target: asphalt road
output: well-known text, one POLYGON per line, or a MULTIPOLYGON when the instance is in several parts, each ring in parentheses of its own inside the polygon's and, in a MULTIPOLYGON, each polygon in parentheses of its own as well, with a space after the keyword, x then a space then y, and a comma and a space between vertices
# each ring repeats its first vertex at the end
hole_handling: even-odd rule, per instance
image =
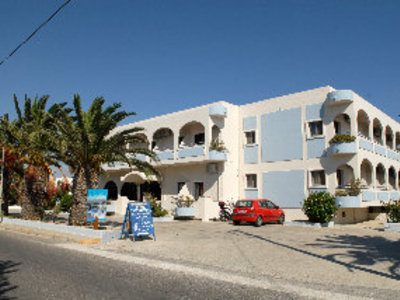
POLYGON ((250 288, 246 286, 229 284, 225 282, 168 271, 120 262, 56 247, 50 241, 12 232, 0 231, 0 299, 142 299, 292 299, 293 295, 272 290, 250 288))

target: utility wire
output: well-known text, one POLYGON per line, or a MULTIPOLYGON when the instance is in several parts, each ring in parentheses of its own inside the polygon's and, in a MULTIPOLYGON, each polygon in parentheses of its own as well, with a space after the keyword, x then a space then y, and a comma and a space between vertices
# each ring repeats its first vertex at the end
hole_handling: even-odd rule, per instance
POLYGON ((67 5, 68 5, 71 0, 67 0, 45 21, 37 28, 22 42, 6 57, 0 62, 0 66, 4 63, 11 57, 26 43, 41 29, 50 21, 67 5))

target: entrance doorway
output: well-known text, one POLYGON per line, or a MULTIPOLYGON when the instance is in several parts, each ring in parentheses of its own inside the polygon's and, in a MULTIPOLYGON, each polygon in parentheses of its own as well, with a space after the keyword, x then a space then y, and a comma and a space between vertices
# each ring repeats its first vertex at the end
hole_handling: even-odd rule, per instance
POLYGON ((151 193, 156 199, 161 200, 161 187, 158 181, 152 181, 150 182, 146 182, 140 185, 140 201, 143 201, 143 194, 146 193, 151 193))

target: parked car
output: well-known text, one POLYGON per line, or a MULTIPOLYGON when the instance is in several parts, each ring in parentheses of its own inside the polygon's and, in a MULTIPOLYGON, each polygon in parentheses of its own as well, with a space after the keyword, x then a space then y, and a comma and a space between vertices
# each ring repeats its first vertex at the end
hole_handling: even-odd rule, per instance
POLYGON ((257 199, 255 200, 238 200, 235 205, 233 212, 232 219, 234 225, 238 225, 242 222, 247 222, 254 223, 254 225, 258 227, 267 222, 277 221, 278 223, 283 224, 285 220, 285 216, 284 211, 271 201, 267 199, 257 199))

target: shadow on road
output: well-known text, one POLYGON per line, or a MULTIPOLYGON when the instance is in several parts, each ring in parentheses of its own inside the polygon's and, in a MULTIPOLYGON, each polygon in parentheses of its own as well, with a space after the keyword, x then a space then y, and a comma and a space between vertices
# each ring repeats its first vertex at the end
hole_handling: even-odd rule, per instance
POLYGON ((10 283, 8 278, 8 274, 17 272, 18 271, 17 267, 21 264, 19 263, 15 263, 9 260, 5 260, 5 261, 0 260, 0 299, 16 299, 7 296, 7 293, 17 288, 17 286, 10 283))
POLYGON ((316 247, 346 250, 342 252, 326 255, 319 254, 280 242, 255 234, 250 233, 239 230, 232 230, 227 233, 239 236, 245 236, 249 238, 255 239, 288 249, 323 260, 346 267, 351 271, 357 270, 383 277, 400 281, 400 241, 391 241, 382 237, 368 236, 363 237, 351 235, 328 236, 322 239, 317 239, 316 243, 305 245, 316 247), (391 263, 387 273, 366 267, 375 265, 380 262, 391 263), (345 262, 340 259, 350 260, 350 262, 345 262))

